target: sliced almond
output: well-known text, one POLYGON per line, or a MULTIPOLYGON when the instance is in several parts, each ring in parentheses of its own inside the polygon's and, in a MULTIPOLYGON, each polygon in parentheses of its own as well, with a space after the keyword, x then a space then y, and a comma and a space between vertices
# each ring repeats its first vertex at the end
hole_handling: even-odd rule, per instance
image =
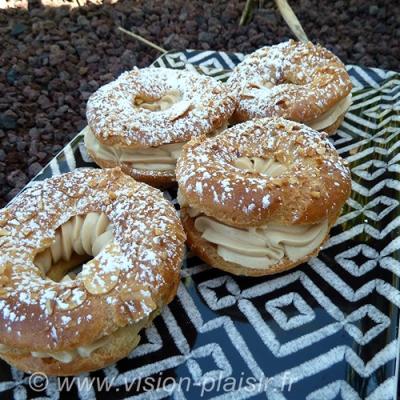
POLYGON ((154 231, 155 235, 161 235, 163 233, 161 229, 157 228, 155 228, 154 231))
POLYGON ((135 288, 128 287, 123 290, 121 290, 118 294, 119 299, 123 302, 127 303, 136 300, 140 301, 143 297, 141 293, 141 287, 135 288))
POLYGON ((35 216, 37 215, 37 211, 25 210, 21 211, 23 212, 17 212, 15 215, 15 219, 21 224, 30 220, 35 216))
POLYGON ((311 197, 315 198, 319 198, 321 197, 321 193, 317 191, 312 191, 311 193, 311 197))
POLYGON ((103 261, 108 264, 110 261, 108 252, 104 252, 99 254, 98 258, 93 259, 83 266, 81 274, 85 288, 90 293, 94 295, 101 295, 110 292, 117 284, 119 280, 119 275, 120 271, 118 267, 118 255, 113 261, 114 267, 107 266, 107 268, 102 268, 102 260, 104 256, 108 259, 103 261), (106 257, 105 254, 108 254, 106 257))
POLYGON ((307 157, 313 157, 315 154, 315 150, 311 148, 308 148, 304 149, 304 156, 307 157))
POLYGON ((52 303, 50 299, 47 299, 45 304, 46 310, 48 315, 52 315, 53 311, 54 304, 52 303))
POLYGON ((241 94, 241 98, 246 99, 252 99, 256 97, 255 95, 249 92, 244 92, 241 94))
POLYGON ((71 310, 81 305, 86 299, 87 295, 86 291, 78 287, 73 288, 65 290, 64 292, 59 295, 56 299, 57 308, 64 310, 71 310))
POLYGON ((124 291, 119 293, 119 299, 123 302, 125 311, 129 313, 134 320, 140 319, 144 314, 148 314, 152 311, 157 307, 151 296, 149 292, 143 293, 142 290, 146 290, 143 288, 136 290, 127 287, 124 291))
POLYGON ((2 287, 6 286, 9 282, 10 278, 6 275, 2 275, 4 274, 0 275, 0 287, 2 287))
POLYGON ((89 183, 87 183, 90 188, 95 188, 97 185, 97 181, 94 179, 91 180, 87 182, 89 183))
POLYGON ((263 87, 259 84, 254 82, 249 82, 247 86, 251 88, 261 89, 259 88, 263 87))
POLYGON ((35 290, 30 293, 30 298, 34 301, 39 301, 39 300, 41 296, 41 292, 39 290, 35 290))
POLYGON ((9 236, 10 234, 9 232, 2 228, 0 228, 0 237, 3 236, 9 236))
POLYGON ((3 248, 11 246, 10 245, 10 242, 5 236, 1 237, 0 235, 0 247, 4 247, 3 246, 5 247, 3 248))
POLYGON ((298 136, 295 141, 297 144, 303 144, 304 142, 304 137, 302 136, 298 136))
POLYGON ((22 234, 25 236, 23 237, 28 237, 32 235, 34 231, 30 228, 28 227, 29 228, 25 228, 22 230, 22 234))
POLYGON ((152 298, 151 296, 146 296, 148 297, 143 297, 142 300, 146 305, 146 306, 152 310, 156 309, 156 304, 152 298))
POLYGON ((108 193, 109 197, 111 200, 115 200, 117 197, 116 193, 112 191, 109 191, 108 193))
POLYGON ((185 115, 189 110, 191 107, 191 102, 187 101, 182 101, 174 105, 171 109, 171 114, 169 117, 169 121, 174 121, 185 115))
POLYGON ((138 96, 138 98, 137 96, 134 100, 134 104, 136 105, 140 105, 146 101, 142 98, 138 96))
POLYGON ((281 150, 279 150, 274 153, 274 155, 275 159, 280 162, 283 163, 287 160, 284 159, 286 158, 284 152, 281 150))
POLYGON ((282 186, 285 182, 283 179, 279 178, 275 178, 273 181, 274 185, 278 186, 278 187, 282 186))

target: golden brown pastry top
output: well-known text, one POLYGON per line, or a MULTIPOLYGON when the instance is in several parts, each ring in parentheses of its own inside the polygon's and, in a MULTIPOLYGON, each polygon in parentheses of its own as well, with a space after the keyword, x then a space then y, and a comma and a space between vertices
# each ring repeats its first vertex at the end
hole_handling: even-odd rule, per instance
POLYGON ((350 79, 344 65, 333 53, 319 45, 315 45, 310 42, 304 43, 291 40, 277 45, 261 48, 249 55, 239 64, 235 67, 228 81, 232 91, 239 91, 240 95, 239 105, 233 116, 233 120, 237 122, 255 118, 280 116, 294 121, 307 122, 315 120, 348 95, 352 87, 350 79))
POLYGON ((184 146, 177 164, 177 178, 184 204, 229 225, 240 227, 259 226, 271 221, 287 224, 315 224, 327 218, 331 221, 338 215, 351 190, 351 177, 345 161, 339 155, 326 136, 304 125, 281 118, 266 118, 247 122, 231 127, 218 136, 204 140, 194 139, 184 146), (284 166, 284 173, 272 176, 254 171, 244 170, 235 166, 237 159, 242 157, 272 159, 284 166))
POLYGON ((32 351, 57 351, 73 349, 80 345, 85 345, 113 332, 119 328, 147 317, 153 310, 170 301, 179 280, 179 268, 183 255, 185 235, 175 210, 157 189, 136 181, 117 168, 104 170, 94 169, 82 169, 55 177, 36 184, 25 191, 9 206, 0 211, 0 343, 17 348, 28 348, 32 351), (114 241, 95 258, 83 265, 82 272, 73 280, 58 283, 46 278, 33 261, 36 255, 50 246, 54 239, 56 229, 75 215, 84 215, 90 212, 104 213, 112 225, 114 241))
POLYGON ((89 98, 87 106, 87 117, 88 123, 94 134, 101 143, 109 145, 118 145, 132 148, 137 147, 148 147, 187 141, 191 138, 210 133, 225 124, 232 114, 237 102, 237 98, 232 97, 227 87, 213 78, 193 72, 151 67, 142 69, 135 68, 131 71, 123 73, 118 79, 100 88, 89 98), (167 97, 171 101, 167 108, 153 109, 154 104, 161 101, 167 97))

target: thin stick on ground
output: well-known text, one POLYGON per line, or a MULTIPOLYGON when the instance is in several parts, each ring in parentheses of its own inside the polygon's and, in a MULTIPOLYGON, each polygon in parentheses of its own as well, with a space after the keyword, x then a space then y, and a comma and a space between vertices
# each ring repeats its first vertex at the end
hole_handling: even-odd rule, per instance
POLYGON ((120 26, 118 26, 118 30, 128 35, 145 44, 157 50, 162 53, 167 53, 167 50, 148 40, 144 38, 139 35, 127 30, 120 26))
POLYGON ((253 1, 251 0, 246 0, 245 6, 240 19, 239 24, 241 26, 243 26, 250 17, 253 6, 253 1))
POLYGON ((308 42, 307 36, 303 29, 301 24, 297 17, 288 3, 287 0, 275 0, 277 6, 282 16, 297 39, 303 42, 308 42))

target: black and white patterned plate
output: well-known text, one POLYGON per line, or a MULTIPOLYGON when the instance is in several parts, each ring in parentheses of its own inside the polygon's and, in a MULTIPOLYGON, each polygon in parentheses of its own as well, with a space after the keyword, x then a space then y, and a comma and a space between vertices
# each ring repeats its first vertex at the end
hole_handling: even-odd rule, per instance
MULTIPOLYGON (((400 74, 384 70, 347 66, 353 82, 353 104, 333 141, 340 154, 350 162, 353 179, 353 192, 323 251, 314 259, 291 272, 267 278, 239 278, 208 267, 189 253, 182 271, 182 280, 177 297, 143 334, 141 343, 129 357, 101 371, 62 381, 64 389, 60 391, 60 380, 50 378, 46 389, 39 392, 29 385, 29 376, 1 362, 0 371, 0 398, 22 400, 27 398, 58 399, 78 398, 83 399, 163 399, 235 399, 253 398, 277 400, 291 399, 300 400, 363 399, 376 400, 395 399, 397 395, 399 343, 398 336, 400 297, 400 183, 399 179, 400 167, 400 74)), ((156 66, 195 69, 219 79, 225 79, 244 55, 211 51, 189 51, 167 53, 155 62, 156 66)), ((79 135, 30 183, 83 166, 94 166, 87 157, 82 141, 79 135)), ((174 193, 166 193, 175 204, 174 193)))

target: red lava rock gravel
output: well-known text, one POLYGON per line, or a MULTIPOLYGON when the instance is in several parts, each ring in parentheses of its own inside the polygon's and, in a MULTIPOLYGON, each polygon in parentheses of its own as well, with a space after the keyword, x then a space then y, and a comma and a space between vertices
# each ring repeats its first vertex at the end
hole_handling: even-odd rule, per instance
MULTIPOLYGON (((190 48, 250 52, 264 45, 286 40, 292 36, 272 1, 264 1, 263 8, 256 8, 248 25, 240 27, 238 23, 245 1, 164 1, 158 0, 109 2, 105 4, 86 3, 79 0, 81 7, 75 2, 43 0, 43 4, 25 0, 8 1, 0 0, 0 5, 10 7, 0 10, 0 90, 2 94, 0 98, 0 207, 10 200, 85 124, 85 104, 91 93, 120 74, 136 65, 142 67, 148 65, 160 54, 115 29, 120 25, 141 35, 167 49, 179 49, 190 48)), ((325 0, 302 0, 291 2, 310 39, 321 43, 334 51, 345 62, 397 70, 400 57, 400 3, 379 0, 370 5, 362 0, 335 1, 325 0)))

